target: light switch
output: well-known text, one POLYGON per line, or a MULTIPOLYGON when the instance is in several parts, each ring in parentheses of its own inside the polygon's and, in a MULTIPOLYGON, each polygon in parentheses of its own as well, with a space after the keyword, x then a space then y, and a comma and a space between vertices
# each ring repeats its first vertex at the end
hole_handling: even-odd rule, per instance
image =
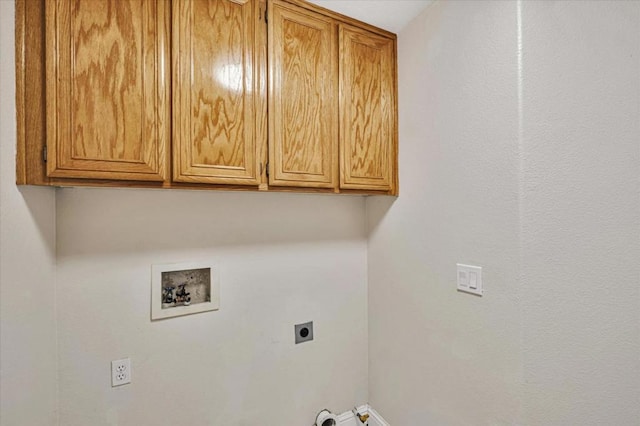
POLYGON ((457 264, 457 289, 460 291, 482 296, 483 292, 482 277, 482 267, 462 264, 457 264))
POLYGON ((470 272, 469 275, 469 288, 472 289, 477 289, 477 276, 476 272, 470 272))
POLYGON ((469 286, 469 280, 467 271, 462 270, 458 270, 458 287, 465 287, 465 288, 469 286))

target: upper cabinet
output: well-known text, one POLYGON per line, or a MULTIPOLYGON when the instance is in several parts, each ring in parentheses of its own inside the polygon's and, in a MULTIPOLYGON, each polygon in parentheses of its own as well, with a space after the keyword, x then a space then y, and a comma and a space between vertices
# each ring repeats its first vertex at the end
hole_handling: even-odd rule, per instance
POLYGON ((166 2, 115 0, 57 0, 46 2, 46 106, 47 174, 51 177, 163 181, 169 176, 169 82, 165 77, 168 71, 168 12, 166 2))
POLYGON ((16 57, 18 128, 17 180, 19 184, 118 186, 302 191, 397 195, 397 116, 396 35, 300 0, 16 0, 16 57))
POLYGON ((278 0, 269 3, 270 18, 269 23, 269 127, 270 185, 333 188, 337 187, 338 148, 338 72, 337 25, 332 19, 278 0))
POLYGON ((394 40, 366 32, 348 25, 340 25, 340 120, 341 136, 340 157, 340 187, 350 189, 375 189, 388 191, 393 189, 396 164, 396 156, 395 65, 395 49, 394 40))
POLYGON ((258 116, 264 107, 265 99, 260 89, 261 70, 259 52, 260 35, 264 25, 259 18, 260 11, 258 2, 247 0, 173 0, 173 179, 178 182, 255 185, 260 184, 260 132, 258 116))

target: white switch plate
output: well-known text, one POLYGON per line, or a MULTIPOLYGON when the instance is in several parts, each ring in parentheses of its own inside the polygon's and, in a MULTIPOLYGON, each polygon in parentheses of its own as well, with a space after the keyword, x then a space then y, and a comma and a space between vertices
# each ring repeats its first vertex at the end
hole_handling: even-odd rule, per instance
POLYGON ((457 287, 458 291, 465 292, 482 296, 483 294, 482 269, 481 267, 462 264, 457 264, 457 287))

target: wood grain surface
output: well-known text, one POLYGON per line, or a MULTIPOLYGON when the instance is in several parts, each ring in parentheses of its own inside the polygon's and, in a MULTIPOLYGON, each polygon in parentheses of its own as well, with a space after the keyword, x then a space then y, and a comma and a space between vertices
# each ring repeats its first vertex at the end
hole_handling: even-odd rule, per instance
POLYGON ((18 130, 16 183, 41 185, 279 191, 360 194, 397 194, 397 80, 395 35, 300 0, 16 0, 16 99, 18 130), (48 162, 42 161, 45 145, 48 149, 48 162), (269 23, 264 19, 269 4, 269 23))
POLYGON ((167 152, 169 123, 167 106, 169 82, 163 65, 168 58, 167 34, 168 28, 168 13, 166 1, 123 0, 59 0, 46 2, 47 140, 49 151, 48 176, 162 181, 168 178, 167 152))
POLYGON ((340 54, 341 122, 340 187, 354 189, 361 188, 391 190, 394 182, 395 128, 395 55, 394 40, 369 33, 343 24, 340 28, 340 54))
POLYGON ((260 158, 256 127, 260 124, 257 114, 262 112, 262 107, 256 104, 256 100, 264 101, 259 91, 260 78, 256 40, 261 27, 266 31, 266 23, 260 24, 258 1, 242 0, 175 0, 173 42, 174 52, 174 99, 173 110, 175 127, 173 151, 174 159, 174 180, 181 182, 226 183, 257 185, 260 179, 259 172, 260 158))
POLYGON ((337 187, 338 117, 337 100, 337 27, 334 21, 319 14, 274 0, 269 7, 270 18, 269 22, 270 100, 269 116, 270 130, 269 144, 271 171, 269 183, 275 185, 320 187, 337 187))

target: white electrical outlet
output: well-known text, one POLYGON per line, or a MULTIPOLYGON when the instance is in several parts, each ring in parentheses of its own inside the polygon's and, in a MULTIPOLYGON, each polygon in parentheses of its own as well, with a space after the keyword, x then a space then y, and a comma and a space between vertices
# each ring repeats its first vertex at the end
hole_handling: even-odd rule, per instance
POLYGON ((116 360, 111 362, 112 387, 120 386, 122 385, 131 383, 131 363, 129 358, 124 359, 116 360))

